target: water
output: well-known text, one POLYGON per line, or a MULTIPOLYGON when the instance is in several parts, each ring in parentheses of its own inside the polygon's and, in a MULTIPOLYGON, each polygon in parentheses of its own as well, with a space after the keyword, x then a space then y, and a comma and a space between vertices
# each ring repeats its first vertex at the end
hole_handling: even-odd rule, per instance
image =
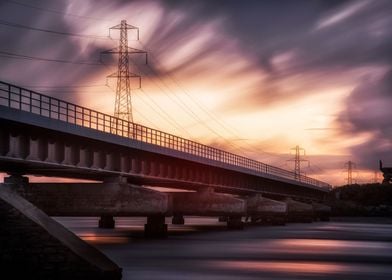
POLYGON ((392 224, 392 220, 382 220, 383 223, 371 223, 362 220, 347 222, 320 222, 309 224, 289 224, 281 227, 263 226, 251 226, 242 231, 230 231, 226 229, 225 224, 218 222, 216 218, 186 218, 186 226, 173 226, 168 218, 170 237, 163 240, 148 240, 143 238, 143 226, 145 218, 117 218, 115 230, 96 228, 97 218, 58 218, 58 220, 88 242, 98 248, 123 268, 123 279, 223 279, 227 280, 236 279, 370 279, 392 279, 392 224))

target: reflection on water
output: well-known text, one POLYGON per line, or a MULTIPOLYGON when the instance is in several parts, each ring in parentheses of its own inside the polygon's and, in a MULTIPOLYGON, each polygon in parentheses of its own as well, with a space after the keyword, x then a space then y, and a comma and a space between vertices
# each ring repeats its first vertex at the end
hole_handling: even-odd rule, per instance
POLYGON ((186 218, 186 225, 171 225, 168 218, 170 237, 164 240, 148 240, 143 238, 143 228, 146 218, 116 218, 116 229, 97 229, 98 218, 58 218, 58 220, 88 242, 100 249, 123 268, 123 279, 201 279, 205 280, 232 279, 248 280, 253 279, 360 279, 392 279, 392 224, 347 223, 339 222, 304 224, 289 224, 284 227, 261 226, 257 227, 249 227, 242 231, 228 231, 223 223, 219 223, 216 218, 186 218))

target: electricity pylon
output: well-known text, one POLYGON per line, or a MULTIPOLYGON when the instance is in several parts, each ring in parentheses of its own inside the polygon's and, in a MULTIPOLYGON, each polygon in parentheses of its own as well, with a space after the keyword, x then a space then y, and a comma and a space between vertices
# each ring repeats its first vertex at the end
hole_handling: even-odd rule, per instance
POLYGON ((146 65, 147 63, 147 52, 143 50, 132 48, 128 46, 128 30, 137 30, 137 39, 139 39, 139 30, 137 27, 127 24, 126 20, 122 20, 120 24, 114 26, 109 29, 109 37, 110 35, 110 30, 113 29, 120 30, 120 34, 119 47, 109 50, 102 52, 102 54, 108 54, 113 53, 118 54, 118 68, 116 72, 108 76, 108 78, 117 78, 116 94, 115 101, 114 116, 121 119, 131 122, 133 122, 132 105, 131 91, 130 78, 138 78, 139 82, 138 88, 142 87, 141 86, 141 76, 130 72, 129 69, 129 54, 146 54, 146 65))
POLYGON ((352 179, 352 174, 353 170, 355 167, 355 163, 351 161, 347 161, 349 162, 345 163, 345 166, 347 166, 347 185, 352 185, 353 180, 352 179))
POLYGON ((310 164, 310 162, 308 160, 304 159, 301 158, 301 154, 303 156, 305 156, 305 150, 299 146, 298 145, 293 148, 291 148, 291 150, 295 150, 295 155, 293 159, 286 160, 289 161, 294 161, 295 165, 294 166, 294 171, 295 179, 300 180, 301 176, 301 162, 308 162, 308 167, 310 164))

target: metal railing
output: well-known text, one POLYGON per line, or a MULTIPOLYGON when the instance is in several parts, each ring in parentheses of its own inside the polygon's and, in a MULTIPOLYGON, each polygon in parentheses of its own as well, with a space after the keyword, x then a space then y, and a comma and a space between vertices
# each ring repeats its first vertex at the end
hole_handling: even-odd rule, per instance
POLYGON ((330 185, 324 182, 280 168, 228 152, 205 145, 161 131, 114 117, 109 115, 74 104, 0 81, 0 105, 15 109, 24 111, 76 125, 132 139, 207 159, 231 165, 248 169, 260 174, 268 174, 303 182, 315 186, 323 188, 330 189, 330 185))

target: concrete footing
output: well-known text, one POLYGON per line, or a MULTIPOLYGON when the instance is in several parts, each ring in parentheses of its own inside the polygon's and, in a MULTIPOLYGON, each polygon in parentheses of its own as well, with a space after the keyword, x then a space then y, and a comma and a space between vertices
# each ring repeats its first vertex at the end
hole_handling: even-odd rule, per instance
POLYGON ((314 215, 313 211, 313 207, 311 204, 307 204, 302 202, 296 201, 290 198, 289 198, 284 201, 287 203, 288 211, 288 221, 291 222, 296 222, 311 223, 313 220, 314 215))
POLYGON ((172 218, 172 224, 175 225, 184 225, 185 223, 184 216, 180 214, 174 214, 172 218))
POLYGON ((242 230, 244 227, 244 222, 243 224, 241 216, 229 216, 227 220, 227 227, 228 229, 237 230, 242 230))
POLYGON ((228 221, 228 217, 226 216, 219 216, 218 219, 219 222, 227 222, 228 221))
POLYGON ((101 216, 99 220, 98 227, 100 228, 107 229, 111 229, 115 228, 115 221, 113 217, 114 216, 101 216))
POLYGON ((147 222, 144 227, 144 231, 145 237, 150 238, 162 238, 167 237, 167 225, 165 222, 165 216, 161 215, 157 215, 153 216, 148 216, 147 218, 147 222))
POLYGON ((259 194, 254 196, 247 198, 247 221, 249 216, 252 224, 262 223, 260 224, 284 225, 286 223, 287 219, 288 208, 286 202, 278 201, 274 200, 263 197, 259 194))

